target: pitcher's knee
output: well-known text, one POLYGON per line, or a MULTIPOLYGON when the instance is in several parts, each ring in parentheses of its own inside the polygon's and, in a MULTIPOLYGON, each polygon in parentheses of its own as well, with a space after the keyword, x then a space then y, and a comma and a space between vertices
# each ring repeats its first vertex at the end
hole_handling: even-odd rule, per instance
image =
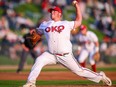
POLYGON ((84 74, 84 70, 82 69, 73 71, 74 73, 80 76, 83 76, 84 74))

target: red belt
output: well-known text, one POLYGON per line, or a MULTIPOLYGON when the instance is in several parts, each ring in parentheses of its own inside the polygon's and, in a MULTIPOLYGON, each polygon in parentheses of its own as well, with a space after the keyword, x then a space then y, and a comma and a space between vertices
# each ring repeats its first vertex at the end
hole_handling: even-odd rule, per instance
POLYGON ((57 53, 54 55, 63 56, 70 54, 69 53, 57 54, 57 53))

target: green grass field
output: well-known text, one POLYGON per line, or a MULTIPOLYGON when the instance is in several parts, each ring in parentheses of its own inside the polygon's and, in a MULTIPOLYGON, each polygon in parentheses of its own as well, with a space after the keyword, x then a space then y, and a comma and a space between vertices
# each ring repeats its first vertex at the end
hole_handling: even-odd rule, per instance
MULTIPOLYGON (((84 87, 86 87, 86 85, 102 85, 102 82, 100 82, 100 84, 95 83, 87 80, 77 80, 79 81, 75 80, 53 80, 47 81, 39 80, 39 82, 38 80, 36 84, 40 86, 49 86, 49 87, 54 85, 57 86, 63 85, 61 86, 65 85, 63 86, 68 85, 76 85, 78 87, 78 85, 84 85, 84 87)), ((20 81, 16 80, 0 80, 0 87, 23 87, 21 86, 27 82, 24 80, 18 80, 20 81)), ((46 72, 57 71, 68 71, 68 70, 64 68, 63 69, 61 68, 62 69, 55 68, 57 69, 53 68, 43 68, 42 72, 43 70, 44 72, 48 73, 46 72)), ((108 67, 110 68, 97 68, 100 70, 105 71, 109 71, 116 72, 116 67, 110 67, 112 68, 108 67)), ((10 69, 6 70, 0 70, 0 72, 15 72, 15 70, 11 69, 13 70, 8 70, 10 69)), ((116 80, 113 80, 112 82, 114 86, 112 87, 115 87, 116 85, 116 80)), ((29 70, 25 70, 22 72, 29 72, 29 70)))
MULTIPOLYGON (((99 84, 86 80, 88 81, 84 80, 86 81, 80 80, 81 81, 72 80, 68 81, 70 80, 66 81, 68 80, 61 81, 55 80, 57 81, 40 81, 42 80, 38 81, 37 82, 36 84, 41 86, 45 85, 44 86, 48 85, 47 86, 55 85, 59 86, 57 85, 77 85, 77 86, 78 87, 78 85, 98 85, 99 84)), ((21 86, 27 82, 25 81, 17 81, 9 80, 11 81, 7 80, 3 81, 4 80, 1 81, 0 79, 0 87, 17 87, 21 86)), ((116 81, 112 81, 113 85, 116 85, 116 81)), ((102 82, 100 82, 99 85, 102 85, 102 82)))
MULTIPOLYGON (((95 85, 99 87, 99 85, 101 85, 100 87, 102 87, 102 82, 99 84, 86 80, 48 80, 50 81, 46 80, 38 80, 37 82, 37 86, 38 85, 41 87, 41 86, 45 86, 49 87, 51 86, 53 87, 58 86, 62 86, 62 87, 66 85, 75 85, 77 87, 79 86, 77 85, 85 85, 82 87, 86 87, 86 85, 95 85)), ((0 80, 0 87, 22 87, 22 85, 26 83, 26 80, 0 80)), ((17 66, 17 65, 19 61, 20 60, 15 61, 17 60, 12 60, 3 56, 3 57, 0 58, 0 66, 5 66, 3 65, 7 66, 10 65, 17 66)), ((47 74, 47 72, 58 71, 56 72, 63 71, 67 71, 65 72, 69 71, 65 68, 53 68, 55 67, 50 68, 46 67, 48 68, 44 68, 43 67, 42 72, 46 72, 47 74)), ((116 66, 110 66, 112 67, 107 66, 109 67, 98 67, 97 70, 99 71, 112 72, 116 72, 116 66)), ((4 69, 0 69, 0 73, 16 72, 16 68, 14 69, 15 68, 11 69, 8 68, 4 69)), ((32 60, 33 59, 29 58, 27 63, 30 65, 31 63, 32 65, 32 60)), ((113 85, 112 87, 116 87, 116 80, 114 80, 112 81, 113 85)), ((30 68, 26 68, 28 69, 24 69, 23 72, 29 72, 30 70, 30 68)), ((5 78, 7 78, 6 76, 5 78)), ((72 86, 68 86, 70 87, 72 86)))

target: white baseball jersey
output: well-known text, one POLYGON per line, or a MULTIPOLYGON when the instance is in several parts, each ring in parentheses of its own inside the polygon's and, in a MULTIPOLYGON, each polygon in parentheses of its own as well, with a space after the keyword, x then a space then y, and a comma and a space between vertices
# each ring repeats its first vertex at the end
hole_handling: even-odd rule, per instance
POLYGON ((95 46, 94 42, 97 42, 98 40, 97 36, 92 32, 91 31, 87 31, 87 33, 88 34, 84 35, 80 33, 76 36, 76 38, 78 41, 83 43, 82 46, 89 51, 92 51, 93 50, 95 46))
POLYGON ((74 21, 69 21, 71 22, 67 21, 59 21, 57 22, 53 21, 49 21, 47 22, 43 22, 38 29, 38 31, 42 30, 42 31, 46 37, 48 44, 48 48, 49 52, 54 53, 62 53, 60 54, 65 53, 72 52, 72 45, 70 41, 70 32, 72 28, 73 30, 74 25, 74 21))

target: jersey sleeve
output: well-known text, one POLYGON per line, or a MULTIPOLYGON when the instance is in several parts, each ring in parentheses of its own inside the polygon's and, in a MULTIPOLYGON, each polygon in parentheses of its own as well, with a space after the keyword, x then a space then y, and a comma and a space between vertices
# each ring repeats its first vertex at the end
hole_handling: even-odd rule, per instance
POLYGON ((92 31, 91 33, 91 37, 93 41, 94 42, 98 42, 98 37, 97 39, 96 33, 95 35, 92 31))
POLYGON ((42 35, 44 33, 42 29, 37 28, 37 30, 36 30, 38 34, 42 35))
POLYGON ((44 23, 41 23, 38 29, 45 29, 46 27, 46 22, 42 22, 44 23))
POLYGON ((42 22, 38 28, 36 28, 37 32, 37 33, 42 34, 45 32, 43 30, 46 28, 45 23, 44 21, 43 24, 42 22))
POLYGON ((67 25, 68 25, 70 30, 72 30, 74 27, 74 21, 68 21, 67 25))

